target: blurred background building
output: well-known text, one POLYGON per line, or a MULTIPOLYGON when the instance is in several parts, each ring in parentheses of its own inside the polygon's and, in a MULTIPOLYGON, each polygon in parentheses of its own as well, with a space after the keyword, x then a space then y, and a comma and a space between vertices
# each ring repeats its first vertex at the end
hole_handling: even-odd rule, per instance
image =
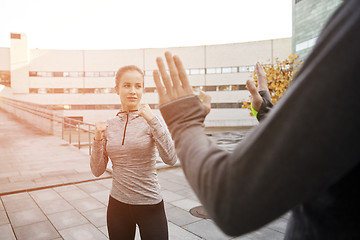
POLYGON ((168 48, 113 50, 57 50, 27 49, 27 35, 20 33, 11 33, 11 48, 0 48, 0 70, 6 74, 2 83, 7 87, 1 92, 11 98, 22 101, 46 105, 56 109, 58 114, 91 123, 102 121, 116 115, 120 108, 120 100, 114 89, 115 84, 114 79, 117 69, 125 65, 134 64, 143 69, 145 74, 145 92, 142 102, 150 105, 153 110, 158 112, 158 97, 152 75, 153 70, 157 68, 155 59, 166 51, 170 51, 180 56, 184 62, 191 84, 196 92, 202 90, 208 92, 212 98, 212 110, 206 120, 206 127, 229 128, 257 125, 256 118, 251 117, 247 109, 241 109, 241 101, 250 99, 244 83, 250 78, 256 62, 270 63, 274 62, 275 58, 284 59, 291 53, 291 38, 251 42, 216 45, 168 48))
POLYGON ((308 55, 311 51, 321 31, 328 19, 344 0, 292 0, 292 43, 292 52, 300 57, 298 59, 304 60, 308 55))

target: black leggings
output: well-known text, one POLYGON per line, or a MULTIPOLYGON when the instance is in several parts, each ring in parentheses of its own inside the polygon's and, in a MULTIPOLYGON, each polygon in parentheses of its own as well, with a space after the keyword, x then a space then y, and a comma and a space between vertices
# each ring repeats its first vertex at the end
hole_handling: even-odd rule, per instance
POLYGON ((142 240, 168 240, 168 228, 163 201, 154 205, 131 205, 120 202, 110 196, 107 211, 107 226, 110 240, 133 240, 135 236, 136 224, 138 225, 141 237, 142 240))

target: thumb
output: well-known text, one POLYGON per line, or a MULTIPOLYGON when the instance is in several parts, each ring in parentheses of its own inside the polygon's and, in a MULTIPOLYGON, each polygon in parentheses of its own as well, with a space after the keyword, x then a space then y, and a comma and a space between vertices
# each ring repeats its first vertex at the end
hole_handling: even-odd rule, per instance
POLYGON ((249 80, 247 80, 246 84, 247 88, 249 91, 253 99, 252 104, 253 104, 253 108, 257 111, 259 111, 260 108, 263 101, 262 98, 253 82, 249 80))
POLYGON ((246 86, 253 98, 260 97, 261 97, 255 85, 252 81, 248 80, 247 79, 246 86))

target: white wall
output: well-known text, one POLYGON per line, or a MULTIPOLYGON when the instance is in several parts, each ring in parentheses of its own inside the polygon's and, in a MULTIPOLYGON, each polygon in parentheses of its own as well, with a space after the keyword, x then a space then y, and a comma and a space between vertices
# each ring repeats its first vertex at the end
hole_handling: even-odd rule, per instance
POLYGON ((65 71, 84 71, 84 66, 83 62, 84 56, 84 51, 80 50, 48 50, 36 49, 34 50, 30 50, 30 60, 29 67, 30 71, 53 71, 51 72, 60 71, 58 72, 65 71))
POLYGON ((11 81, 11 87, 14 93, 26 94, 29 93, 29 62, 28 57, 27 38, 25 34, 20 34, 21 39, 11 39, 10 61, 11 81))
POLYGON ((10 71, 10 48, 1 48, 0 46, 0 70, 3 71, 10 71))

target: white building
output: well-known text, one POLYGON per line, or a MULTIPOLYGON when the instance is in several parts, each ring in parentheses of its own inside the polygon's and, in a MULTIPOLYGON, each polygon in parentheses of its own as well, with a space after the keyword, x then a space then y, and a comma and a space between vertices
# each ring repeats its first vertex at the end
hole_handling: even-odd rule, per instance
POLYGON ((251 126, 257 123, 256 119, 250 116, 248 110, 241 108, 241 101, 250 98, 245 86, 246 81, 254 70, 254 66, 257 61, 268 63, 275 62, 275 58, 286 59, 291 53, 291 38, 278 39, 252 42, 202 46, 149 49, 113 50, 56 50, 28 49, 26 35, 11 33, 11 48, 0 48, 0 75, 2 83, 7 86, 0 93, 14 99, 41 104, 48 105, 58 109, 61 114, 90 123, 102 121, 115 115, 120 107, 120 100, 114 90, 114 77, 118 68, 130 64, 137 65, 145 71, 145 93, 143 97, 143 103, 149 104, 154 111, 158 111, 158 97, 152 77, 152 72, 156 67, 156 57, 163 56, 165 51, 169 51, 181 57, 188 73, 190 81, 196 91, 201 89, 209 93, 212 98, 212 109, 206 121, 206 127, 236 127, 251 126))

